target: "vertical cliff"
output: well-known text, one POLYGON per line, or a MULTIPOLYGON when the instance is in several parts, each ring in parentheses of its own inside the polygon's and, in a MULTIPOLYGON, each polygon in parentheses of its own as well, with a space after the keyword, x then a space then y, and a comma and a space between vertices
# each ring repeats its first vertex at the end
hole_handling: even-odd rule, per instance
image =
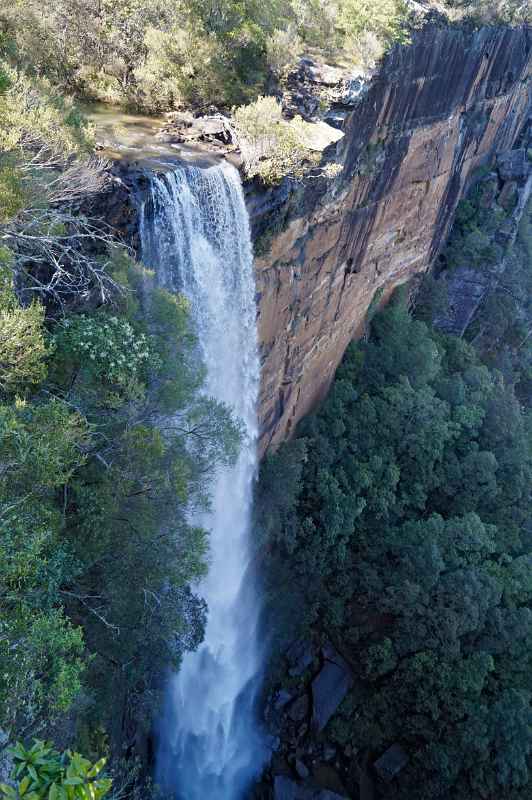
POLYGON ((428 268, 446 237, 459 198, 477 170, 516 145, 531 108, 532 30, 492 28, 469 33, 459 28, 428 27, 417 34, 411 46, 394 49, 360 101, 350 109, 344 125, 345 137, 331 156, 345 164, 342 176, 333 183, 311 178, 304 185, 286 181, 279 189, 265 193, 249 192, 249 202, 259 253, 256 264, 262 367, 261 416, 264 449, 290 435, 298 421, 323 398, 349 340, 363 334, 369 308, 379 300, 385 300, 396 286, 428 268))

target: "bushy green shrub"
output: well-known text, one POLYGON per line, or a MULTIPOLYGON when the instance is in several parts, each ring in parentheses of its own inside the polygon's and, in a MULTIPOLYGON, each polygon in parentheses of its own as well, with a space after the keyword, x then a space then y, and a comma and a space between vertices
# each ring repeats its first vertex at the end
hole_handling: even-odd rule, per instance
POLYGON ((14 308, 10 310, 0 310, 0 394, 8 397, 16 394, 23 395, 43 382, 47 373, 46 360, 50 352, 45 339, 44 318, 45 312, 43 306, 36 302, 27 308, 14 308))
POLYGON ((338 22, 348 38, 356 38, 368 32, 372 32, 384 42, 391 43, 405 38, 404 23, 407 16, 407 8, 402 0, 342 0, 340 5, 338 22))
POLYGON ((82 314, 66 317, 60 321, 53 338, 54 346, 57 350, 57 358, 63 370, 68 369, 72 376, 72 389, 75 381, 83 381, 90 385, 105 403, 111 406, 141 398, 145 391, 149 369, 158 370, 158 360, 146 333, 136 332, 128 320, 109 313, 101 313, 91 316, 82 314))
POLYGON ((289 121, 283 119, 281 106, 275 97, 259 97, 254 103, 234 109, 233 114, 235 128, 247 175, 251 177, 258 176, 268 185, 278 182, 287 175, 298 176, 304 173, 304 162, 316 162, 320 160, 307 146, 305 136, 308 124, 298 117, 289 121))
POLYGON ((284 30, 276 30, 268 40, 266 45, 267 55, 267 62, 270 69, 277 77, 281 77, 285 72, 295 65, 303 50, 303 44, 294 26, 289 26, 284 30))
POLYGON ((108 794, 112 785, 112 779, 100 776, 107 759, 101 759, 94 764, 76 752, 66 751, 60 754, 50 743, 40 740, 34 740, 32 747, 25 747, 20 741, 11 750, 14 762, 13 776, 15 786, 0 784, 0 796, 5 800, 81 800, 100 800, 108 794))

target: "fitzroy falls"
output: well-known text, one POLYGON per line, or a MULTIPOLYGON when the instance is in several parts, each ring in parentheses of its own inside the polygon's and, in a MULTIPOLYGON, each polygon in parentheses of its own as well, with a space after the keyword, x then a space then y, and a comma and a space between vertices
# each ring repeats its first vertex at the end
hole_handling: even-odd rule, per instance
POLYGON ((187 295, 200 352, 206 371, 206 394, 228 405, 243 424, 244 439, 236 466, 220 470, 213 488, 211 509, 194 520, 211 531, 209 571, 198 591, 209 606, 205 640, 196 652, 186 654, 179 673, 169 678, 157 756, 157 782, 180 800, 239 800, 262 765, 264 748, 254 709, 260 666, 257 628, 260 606, 254 582, 250 577, 250 532, 252 488, 257 466, 257 404, 259 377, 253 258, 248 219, 238 172, 226 164, 205 169, 183 166, 151 177, 148 195, 143 208, 141 234, 143 260, 155 271, 159 284, 187 295))

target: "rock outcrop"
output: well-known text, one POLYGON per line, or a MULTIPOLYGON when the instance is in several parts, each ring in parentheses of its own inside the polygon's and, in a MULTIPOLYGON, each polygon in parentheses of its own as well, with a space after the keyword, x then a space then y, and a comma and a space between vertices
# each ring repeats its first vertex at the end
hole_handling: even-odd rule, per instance
MULTIPOLYGON (((417 34, 411 47, 397 48, 388 56, 381 71, 350 109, 343 124, 345 139, 331 147, 330 158, 344 163, 343 174, 333 182, 311 177, 304 185, 286 180, 280 188, 263 192, 248 186, 248 201, 258 252, 256 261, 262 367, 261 417, 263 450, 291 435, 298 421, 323 399, 349 341, 364 334, 368 309, 389 296, 395 287, 429 268, 446 237, 456 205, 478 168, 494 163, 496 156, 514 149, 530 111, 530 80, 532 69, 532 30, 494 28, 468 32, 458 28, 430 26, 417 34)), ((508 171, 519 167, 521 155, 508 157, 508 171)))

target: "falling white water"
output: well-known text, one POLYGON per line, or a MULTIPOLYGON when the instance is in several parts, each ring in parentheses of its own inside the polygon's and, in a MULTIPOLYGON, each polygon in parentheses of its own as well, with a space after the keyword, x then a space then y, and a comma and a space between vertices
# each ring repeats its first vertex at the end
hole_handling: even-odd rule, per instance
POLYGON ((238 172, 227 164, 206 169, 183 166, 151 178, 150 195, 142 216, 141 234, 143 258, 156 272, 161 285, 183 291, 190 300, 192 315, 207 372, 205 392, 231 407, 244 424, 245 437, 237 465, 219 472, 212 489, 212 510, 198 521, 210 530, 210 569, 198 592, 207 601, 209 613, 204 641, 197 652, 185 654, 179 673, 170 679, 157 763, 157 778, 181 800, 241 800, 253 776, 261 769, 263 758, 262 738, 254 714, 255 687, 259 669, 257 630, 259 604, 249 572, 252 487, 257 465, 257 398, 259 378, 253 260, 248 219, 238 172))

